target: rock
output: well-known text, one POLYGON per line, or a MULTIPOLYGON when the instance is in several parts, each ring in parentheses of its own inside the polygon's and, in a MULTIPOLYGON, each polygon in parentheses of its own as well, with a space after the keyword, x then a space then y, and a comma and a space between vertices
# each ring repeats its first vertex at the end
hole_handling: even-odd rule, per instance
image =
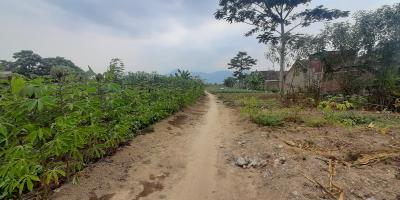
POLYGON ((249 162, 249 161, 242 157, 238 157, 240 158, 237 158, 235 164, 238 166, 242 167, 246 167, 246 166, 249 162))
POLYGON ((281 157, 280 160, 280 164, 285 164, 286 162, 286 158, 285 157, 281 157))
POLYGON ((273 163, 273 167, 276 168, 277 168, 280 162, 279 159, 275 159, 273 163))
POLYGON ((294 191, 290 193, 292 194, 292 195, 296 197, 299 196, 299 192, 298 191, 294 191))
POLYGON ((258 159, 249 159, 249 162, 248 167, 255 167, 259 166, 260 162, 259 164, 258 159))
POLYGON ((285 157, 282 157, 275 159, 273 165, 275 168, 279 166, 280 165, 282 165, 286 163, 286 158, 285 157))
POLYGON ((238 145, 243 146, 246 142, 244 139, 243 141, 239 141, 238 144, 238 145))

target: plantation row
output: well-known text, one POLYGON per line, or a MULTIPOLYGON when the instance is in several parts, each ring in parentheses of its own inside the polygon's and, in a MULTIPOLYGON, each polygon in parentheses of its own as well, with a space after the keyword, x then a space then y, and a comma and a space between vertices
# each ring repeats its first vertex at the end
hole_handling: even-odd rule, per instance
POLYGON ((115 151, 118 146, 140 133, 140 130, 166 117, 179 110, 186 105, 195 102, 197 98, 203 94, 203 87, 202 82, 183 73, 168 77, 155 74, 139 73, 131 73, 118 79, 105 75, 100 74, 90 78, 77 76, 67 75, 62 71, 54 73, 54 78, 37 78, 29 81, 23 77, 15 76, 10 80, 0 82, 0 199, 15 198, 26 192, 37 188, 45 194, 62 181, 77 181, 75 173, 83 169, 87 164, 115 151))

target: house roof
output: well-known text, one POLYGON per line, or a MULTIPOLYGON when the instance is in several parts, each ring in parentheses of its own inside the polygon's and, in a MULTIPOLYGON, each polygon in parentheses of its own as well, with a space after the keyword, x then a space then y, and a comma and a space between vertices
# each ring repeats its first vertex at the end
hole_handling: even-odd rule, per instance
POLYGON ((265 71, 257 71, 262 74, 265 80, 278 80, 279 78, 279 71, 269 70, 265 71))

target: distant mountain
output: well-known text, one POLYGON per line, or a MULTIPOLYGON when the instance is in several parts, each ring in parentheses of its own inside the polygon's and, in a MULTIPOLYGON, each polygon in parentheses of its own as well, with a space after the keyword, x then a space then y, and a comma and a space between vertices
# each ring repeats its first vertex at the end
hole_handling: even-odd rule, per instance
POLYGON ((193 72, 191 73, 195 76, 199 76, 202 79, 206 81, 208 83, 219 83, 217 84, 223 83, 224 79, 230 76, 232 76, 233 73, 230 71, 219 71, 211 73, 197 72, 193 72))
MULTIPOLYGON (((194 76, 198 76, 203 80, 208 83, 216 83, 218 84, 223 83, 224 79, 227 77, 232 76, 233 73, 231 71, 227 71, 227 70, 225 71, 218 71, 210 73, 200 72, 192 72, 190 73, 194 76)), ((170 74, 174 74, 177 70, 175 70, 170 73, 170 74)))

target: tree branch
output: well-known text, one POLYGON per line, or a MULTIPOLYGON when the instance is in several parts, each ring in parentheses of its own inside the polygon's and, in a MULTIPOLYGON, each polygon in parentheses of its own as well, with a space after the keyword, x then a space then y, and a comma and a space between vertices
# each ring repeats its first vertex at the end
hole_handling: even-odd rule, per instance
POLYGON ((304 23, 300 23, 296 25, 287 31, 285 32, 289 33, 304 23))
POLYGON ((287 18, 294 9, 294 7, 291 7, 288 11, 284 18, 282 19, 286 20, 287 18))

